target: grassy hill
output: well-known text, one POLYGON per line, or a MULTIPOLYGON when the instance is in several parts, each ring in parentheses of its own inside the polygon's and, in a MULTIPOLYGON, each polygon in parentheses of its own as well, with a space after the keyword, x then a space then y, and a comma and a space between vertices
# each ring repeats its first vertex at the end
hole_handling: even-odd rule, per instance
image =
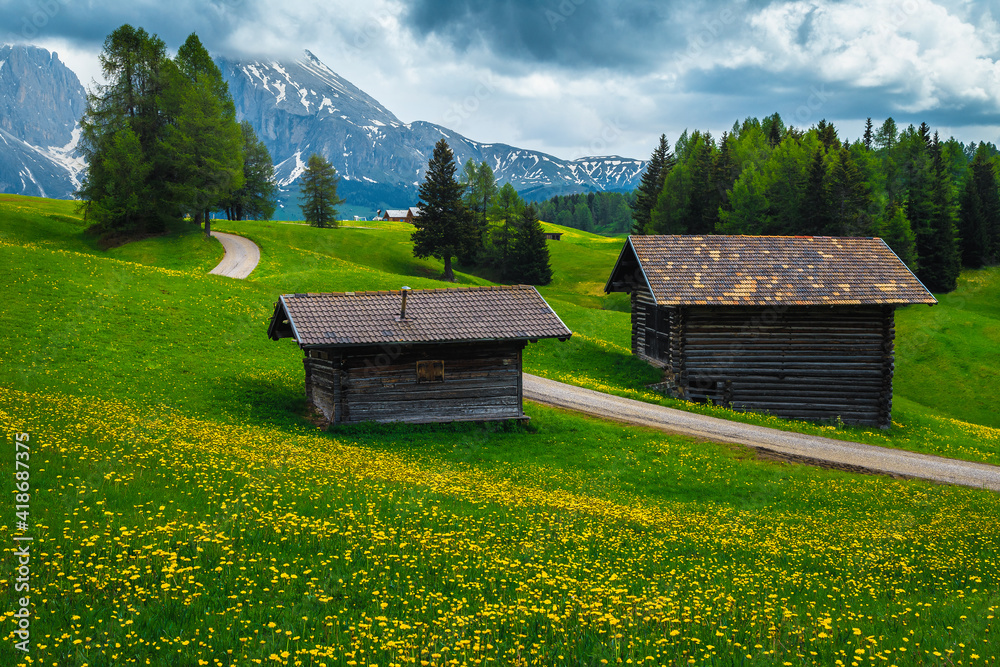
MULTIPOLYGON (((409 257, 406 228, 322 230, 280 223, 221 223, 218 228, 245 234, 262 246, 262 264, 247 282, 207 275, 222 247, 191 229, 104 252, 89 241, 70 203, 0 197, 0 269, 6 286, 0 364, 0 417, 5 433, 30 432, 31 653, 14 650, 15 559, 9 546, 4 558, 0 664, 112 665, 275 664, 323 665, 625 664, 995 664, 1000 502, 995 493, 759 461, 746 450, 603 422, 527 403, 532 425, 356 426, 322 433, 305 421, 301 354, 290 341, 270 342, 264 334, 273 303, 284 292, 437 286, 438 265, 409 257)), ((996 361, 986 354, 996 333, 996 271, 965 275, 960 291, 934 308, 899 312, 899 338, 921 342, 899 353, 896 426, 888 433, 785 422, 779 426, 995 461, 998 431, 975 415, 991 416, 975 400, 995 377, 996 361), (935 399, 948 382, 969 393, 935 399)), ((644 389, 652 372, 627 354, 628 314, 598 289, 621 244, 573 231, 551 246, 558 278, 542 291, 576 334, 570 342, 529 346, 525 362, 535 372, 672 405, 644 389)), ((11 546, 16 527, 12 500, 0 524, 0 540, 11 546)), ((0 460, 0 475, 13 479, 14 446, 0 460)), ((482 278, 460 273, 462 284, 482 284, 482 278)), ((758 415, 737 417, 771 424, 780 421, 758 415)))

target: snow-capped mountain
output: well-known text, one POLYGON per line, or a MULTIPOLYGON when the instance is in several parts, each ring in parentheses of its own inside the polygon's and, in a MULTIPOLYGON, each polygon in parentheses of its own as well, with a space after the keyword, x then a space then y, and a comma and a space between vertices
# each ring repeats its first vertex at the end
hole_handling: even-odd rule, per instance
POLYGON ((57 198, 69 198, 78 187, 85 165, 75 151, 79 135, 78 119, 82 116, 86 103, 85 91, 76 75, 60 61, 57 54, 32 46, 5 46, 0 46, 0 192, 57 198))
POLYGON ((469 159, 490 164, 500 182, 510 182, 529 200, 540 200, 559 194, 609 190, 630 191, 636 187, 645 165, 644 161, 613 156, 587 158, 571 161, 505 144, 476 142, 444 127, 422 121, 404 123, 374 99, 343 78, 307 51, 303 58, 290 63, 267 60, 217 60, 233 96, 240 119, 249 119, 269 149, 277 167, 278 179, 290 203, 294 203, 294 184, 311 152, 322 154, 333 164, 342 178, 339 193, 353 203, 379 208, 414 204, 419 186, 436 142, 444 136, 460 165, 469 159))
MULTIPOLYGON (((630 191, 636 188, 645 165, 644 161, 612 156, 565 160, 549 155, 504 144, 476 142, 442 126, 421 121, 405 123, 370 96, 336 73, 308 51, 296 61, 217 59, 241 119, 249 119, 274 159, 284 207, 283 217, 297 217, 298 180, 311 153, 325 155, 341 176, 339 194, 351 203, 373 209, 412 206, 436 141, 446 137, 460 166, 470 159, 488 162, 501 182, 510 182, 526 199, 539 201, 555 195, 594 191, 630 191)), ((76 152, 80 119, 86 106, 86 93, 75 74, 62 63, 56 54, 34 46, 0 46, 0 192, 67 198, 78 188, 85 165, 76 152)))

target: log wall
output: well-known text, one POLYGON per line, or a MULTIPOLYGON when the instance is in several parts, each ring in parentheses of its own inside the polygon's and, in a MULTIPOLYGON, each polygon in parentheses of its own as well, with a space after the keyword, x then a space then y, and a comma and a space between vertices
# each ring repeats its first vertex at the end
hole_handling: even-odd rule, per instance
POLYGON ((709 401, 736 409, 759 411, 782 417, 818 420, 839 418, 846 423, 887 427, 891 424, 892 382, 894 370, 894 310, 890 307, 873 306, 857 307, 701 307, 659 308, 655 345, 650 345, 649 296, 640 292, 633 293, 633 353, 664 369, 664 383, 671 395, 691 401, 709 401))
POLYGON ((422 423, 473 420, 522 419, 521 356, 523 343, 471 345, 394 346, 340 350, 311 350, 305 361, 307 399, 333 424, 368 421, 422 423), (423 364, 423 381, 418 375, 418 362, 441 361, 444 379, 427 381, 427 377, 438 377, 437 373, 428 373, 428 366, 423 364))

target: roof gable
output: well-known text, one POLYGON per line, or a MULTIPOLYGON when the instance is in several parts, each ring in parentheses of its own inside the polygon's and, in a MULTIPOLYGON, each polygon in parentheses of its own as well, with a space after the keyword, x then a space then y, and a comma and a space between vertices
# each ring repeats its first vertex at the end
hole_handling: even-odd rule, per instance
POLYGON ((647 285, 658 305, 898 305, 918 303, 936 304, 935 298, 881 239, 873 238, 742 236, 629 236, 604 291, 628 291, 647 285))
POLYGON ((532 286, 478 287, 408 291, 405 319, 399 320, 403 291, 292 294, 280 296, 267 333, 274 340, 291 336, 303 347, 341 347, 363 345, 521 340, 548 338, 568 339, 572 333, 532 286))

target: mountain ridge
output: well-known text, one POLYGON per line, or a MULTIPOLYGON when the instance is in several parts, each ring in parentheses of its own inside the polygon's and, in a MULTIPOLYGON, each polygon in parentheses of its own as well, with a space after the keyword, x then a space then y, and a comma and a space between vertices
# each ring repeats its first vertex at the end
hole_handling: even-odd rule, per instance
MULTIPOLYGON (((491 165, 500 183, 510 182, 527 200, 541 200, 559 194, 599 191, 634 191, 646 162, 617 156, 596 156, 569 160, 500 142, 478 142, 441 125, 424 121, 403 122, 382 104, 336 72, 307 50, 298 60, 217 57, 215 61, 228 84, 239 118, 249 120, 271 153, 280 193, 279 218, 299 218, 297 182, 311 153, 316 152, 330 160, 341 177, 339 195, 355 205, 373 209, 412 206, 436 141, 446 137, 460 166, 470 159, 491 165)), ((86 93, 75 74, 59 60, 57 54, 35 46, 0 46, 0 192, 72 199, 86 166, 75 150, 79 135, 79 120, 85 109, 86 93)))

